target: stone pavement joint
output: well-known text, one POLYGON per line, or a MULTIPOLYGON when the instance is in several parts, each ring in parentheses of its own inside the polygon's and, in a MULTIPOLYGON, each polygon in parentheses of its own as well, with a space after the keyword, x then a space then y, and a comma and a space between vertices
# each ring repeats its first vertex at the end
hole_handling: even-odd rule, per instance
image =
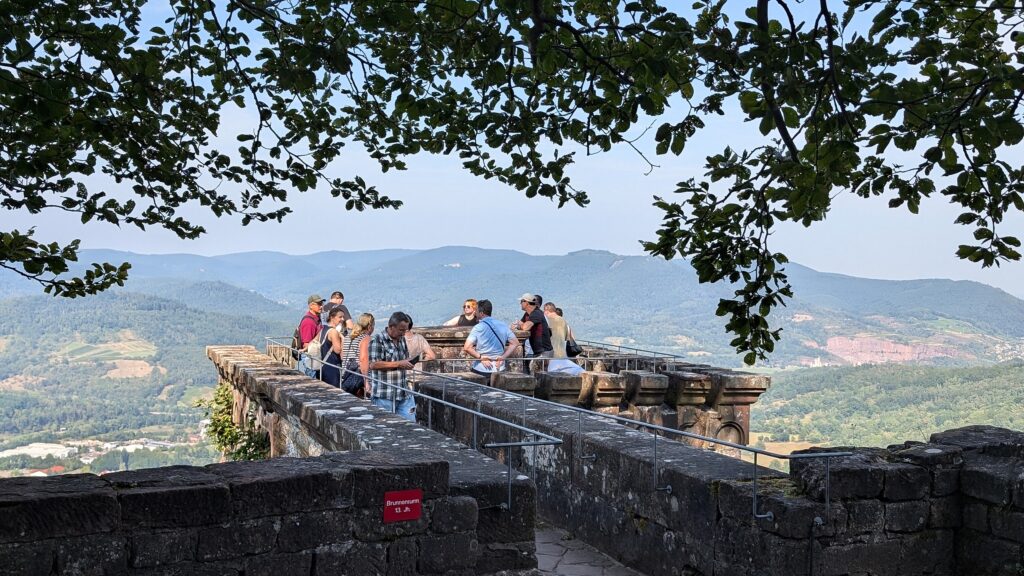
POLYGON ((550 525, 538 522, 536 533, 536 555, 540 574, 547 576, 643 576, 644 575, 623 565, 580 540, 575 539, 570 533, 550 525))

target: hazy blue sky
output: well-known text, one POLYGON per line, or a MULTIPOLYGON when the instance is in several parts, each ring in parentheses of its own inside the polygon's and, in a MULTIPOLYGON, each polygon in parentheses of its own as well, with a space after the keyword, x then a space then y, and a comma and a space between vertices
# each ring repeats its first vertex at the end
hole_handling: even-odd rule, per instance
MULTIPOLYGON (((343 201, 332 199, 325 191, 293 195, 289 202, 294 212, 281 224, 255 224, 243 228, 237 219, 217 219, 200 210, 186 211, 182 215, 205 223, 209 233, 197 241, 181 241, 168 232, 155 228, 145 232, 95 223, 84 226, 74 216, 54 213, 32 216, 22 212, 4 213, 2 229, 37 227, 37 240, 65 242, 80 237, 85 248, 114 248, 144 253, 190 252, 207 255, 256 250, 273 250, 296 254, 330 250, 362 250, 380 248, 428 248, 451 245, 514 249, 533 254, 561 254, 585 248, 602 249, 621 254, 642 254, 639 241, 654 239, 662 214, 651 205, 653 195, 671 197, 677 181, 701 174, 705 156, 729 144, 738 149, 764 143, 755 124, 740 122, 734 114, 710 124, 680 157, 651 157, 660 167, 646 176, 647 165, 628 148, 593 157, 580 157, 570 174, 576 185, 592 194, 590 207, 567 206, 561 209, 546 199, 531 199, 491 181, 476 178, 463 171, 456 159, 423 155, 409 159, 409 171, 381 175, 375 164, 352 145, 332 171, 341 176, 361 175, 387 195, 406 202, 399 211, 345 212, 343 201)), ((788 254, 791 260, 824 271, 887 279, 934 278, 970 279, 985 282, 1024 298, 1024 263, 1012 263, 988 271, 954 257, 958 244, 971 241, 971 229, 951 224, 959 212, 938 197, 924 203, 918 216, 887 208, 885 200, 865 200, 848 195, 838 197, 827 221, 808 229, 793 224, 777 231, 774 247, 788 254)), ((1018 216, 1003 225, 1002 232, 1024 238, 1024 218, 1018 216)), ((225 125, 249 121, 249 109, 225 113, 225 125)), ((1024 165, 1024 153, 1019 148, 1007 161, 1024 165)), ((224 140, 223 150, 235 150, 237 143, 224 140)), ((671 111, 663 120, 675 121, 671 111)))

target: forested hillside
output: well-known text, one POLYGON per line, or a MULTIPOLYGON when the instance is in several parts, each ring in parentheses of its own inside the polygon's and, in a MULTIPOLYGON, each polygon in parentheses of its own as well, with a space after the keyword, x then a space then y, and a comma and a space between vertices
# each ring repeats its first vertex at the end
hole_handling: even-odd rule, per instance
POLYGON ((202 414, 191 406, 192 401, 215 384, 217 375, 205 358, 205 345, 227 342, 263 346, 263 335, 291 332, 290 324, 253 316, 197 310, 175 301, 132 293, 111 293, 80 300, 56 299, 44 296, 24 297, 0 301, 0 449, 32 441, 83 438, 114 439, 144 435, 154 438, 172 438, 195 431, 202 414))
POLYGON ((1014 362, 989 367, 947 368, 890 364, 870 366, 805 369, 773 373, 771 388, 752 409, 752 430, 766 434, 776 441, 796 440, 831 445, 884 446, 909 440, 926 441, 931 433, 972 424, 988 424, 1024 431, 1024 363, 1014 362))
MULTIPOLYGON (((538 293, 562 306, 571 325, 582 338, 644 346, 724 366, 740 365, 716 311, 719 299, 730 295, 730 287, 700 285, 686 262, 589 250, 558 256, 532 256, 515 251, 457 247, 426 250, 328 251, 302 256, 260 252, 204 257, 184 254, 147 256, 113 251, 84 251, 84 260, 132 260, 134 269, 124 290, 178 301, 193 309, 248 316, 294 324, 311 292, 327 296, 333 290, 343 290, 352 313, 368 311, 382 318, 399 309, 411 313, 418 325, 438 324, 458 313, 463 298, 490 298, 495 304, 495 317, 509 322, 519 316, 518 297, 524 292, 538 293)), ((791 263, 797 294, 775 321, 784 336, 769 361, 772 366, 850 365, 889 362, 940 365, 991 364, 1024 357, 1024 301, 980 283, 943 280, 883 281, 820 273, 791 263)), ((0 294, 37 293, 37 286, 0 270, 0 294)))
MULTIPOLYGON (((561 305, 579 338, 627 344, 679 354, 691 360, 732 367, 740 365, 713 310, 729 287, 699 285, 685 263, 587 250, 562 256, 531 256, 517 252, 451 247, 422 251, 325 252, 303 257, 264 252, 210 258, 187 255, 147 256, 105 252, 86 254, 86 258, 136 261, 127 286, 79 301, 37 295, 36 285, 0 272, 0 336, 0 450, 30 442, 89 438, 111 440, 144 437, 173 440, 195 433, 202 414, 191 403, 215 384, 215 373, 203 353, 207 344, 264 344, 263 336, 289 336, 302 312, 307 294, 343 290, 352 313, 370 311, 382 319, 398 308, 411 313, 419 326, 439 323, 457 313, 464 297, 492 298, 497 319, 508 321, 519 317, 518 295, 529 290, 561 305)), ((796 266, 802 290, 785 311, 783 340, 771 361, 776 367, 818 362, 844 364, 895 362, 878 365, 774 371, 772 388, 752 410, 753 429, 777 440, 793 439, 832 444, 888 444, 971 423, 987 423, 1024 429, 1024 370, 1021 351, 1024 301, 978 283, 941 281, 888 282, 822 274, 796 266)), ((167 456, 188 461, 204 450, 199 446, 171 448, 167 456)), ((136 462, 162 462, 157 456, 140 454, 136 462)))

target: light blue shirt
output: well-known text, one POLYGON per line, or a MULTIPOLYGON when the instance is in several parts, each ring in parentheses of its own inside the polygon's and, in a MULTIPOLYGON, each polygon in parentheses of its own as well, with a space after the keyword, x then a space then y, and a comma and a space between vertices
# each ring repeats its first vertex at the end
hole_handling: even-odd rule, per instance
MULTIPOLYGON (((504 351, 506 344, 511 340, 516 339, 515 335, 509 327, 502 323, 496 321, 489 317, 481 319, 470 331, 467 341, 473 344, 481 356, 487 356, 492 359, 500 356, 504 351)), ((485 367, 480 360, 474 363, 473 369, 482 372, 495 372, 493 362, 491 367, 485 367)), ((505 367, 507 360, 502 366, 502 371, 505 367)))

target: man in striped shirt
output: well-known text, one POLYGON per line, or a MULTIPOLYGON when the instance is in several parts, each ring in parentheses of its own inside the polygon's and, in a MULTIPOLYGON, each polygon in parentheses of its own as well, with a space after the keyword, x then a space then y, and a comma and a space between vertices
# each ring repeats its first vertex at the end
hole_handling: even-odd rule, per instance
POLYGON ((411 323, 410 317, 403 312, 398 311, 390 316, 386 330, 374 335, 369 345, 369 369, 368 378, 372 387, 371 400, 374 404, 386 410, 391 411, 408 420, 414 421, 415 402, 413 396, 407 393, 407 370, 412 369, 405 337, 411 323))

